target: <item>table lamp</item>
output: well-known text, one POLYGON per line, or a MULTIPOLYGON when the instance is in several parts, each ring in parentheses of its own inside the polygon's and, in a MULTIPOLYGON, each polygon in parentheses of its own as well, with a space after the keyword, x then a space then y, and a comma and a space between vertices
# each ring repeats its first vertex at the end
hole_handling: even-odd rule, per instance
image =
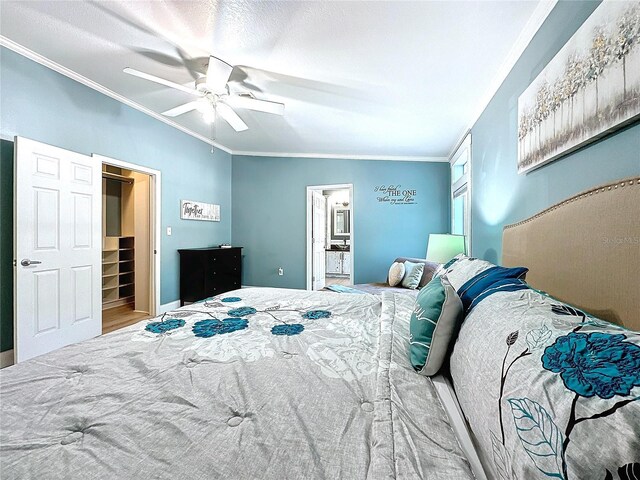
POLYGON ((444 264, 460 253, 466 254, 466 244, 464 235, 444 234, 430 234, 429 236, 426 260, 434 262, 444 264))

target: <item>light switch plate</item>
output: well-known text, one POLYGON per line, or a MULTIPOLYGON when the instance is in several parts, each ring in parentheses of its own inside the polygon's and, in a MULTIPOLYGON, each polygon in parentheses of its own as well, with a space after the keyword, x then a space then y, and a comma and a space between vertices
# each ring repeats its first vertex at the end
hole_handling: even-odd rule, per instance
POLYGON ((172 234, 172 226, 171 228, 170 226, 166 228, 166 232, 167 236, 171 236, 172 234))

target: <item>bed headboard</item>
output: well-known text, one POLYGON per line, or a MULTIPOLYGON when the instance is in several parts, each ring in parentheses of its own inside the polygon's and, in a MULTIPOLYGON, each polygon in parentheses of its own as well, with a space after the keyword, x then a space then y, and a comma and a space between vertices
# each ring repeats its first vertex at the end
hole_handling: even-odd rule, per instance
POLYGON ((508 266, 522 265, 530 268, 526 279, 532 286, 598 317, 634 330, 640 330, 640 177, 633 177, 590 189, 553 206, 525 220, 505 227, 503 231, 503 265, 508 266))

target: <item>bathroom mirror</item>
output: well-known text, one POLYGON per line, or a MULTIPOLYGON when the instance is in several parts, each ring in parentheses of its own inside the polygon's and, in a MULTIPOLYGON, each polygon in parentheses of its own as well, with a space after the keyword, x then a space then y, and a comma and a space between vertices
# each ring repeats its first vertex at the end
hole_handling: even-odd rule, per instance
POLYGON ((334 207, 333 212, 332 233, 332 237, 342 239, 350 237, 350 209, 346 208, 342 208, 334 207))

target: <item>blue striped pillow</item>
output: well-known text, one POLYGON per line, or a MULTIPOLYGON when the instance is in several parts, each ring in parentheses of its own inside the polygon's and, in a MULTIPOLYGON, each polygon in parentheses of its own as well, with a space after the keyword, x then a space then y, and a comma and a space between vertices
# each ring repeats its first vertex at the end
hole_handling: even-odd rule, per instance
MULTIPOLYGON (((495 266, 481 272, 469 280, 459 288, 457 292, 462 302, 464 311, 466 314, 474 304, 474 300, 495 284, 504 280, 511 279, 524 279, 529 268, 524 267, 517 267, 511 268, 495 266)), ((524 287, 515 288, 517 289, 524 288, 528 288, 523 281, 524 287)))

